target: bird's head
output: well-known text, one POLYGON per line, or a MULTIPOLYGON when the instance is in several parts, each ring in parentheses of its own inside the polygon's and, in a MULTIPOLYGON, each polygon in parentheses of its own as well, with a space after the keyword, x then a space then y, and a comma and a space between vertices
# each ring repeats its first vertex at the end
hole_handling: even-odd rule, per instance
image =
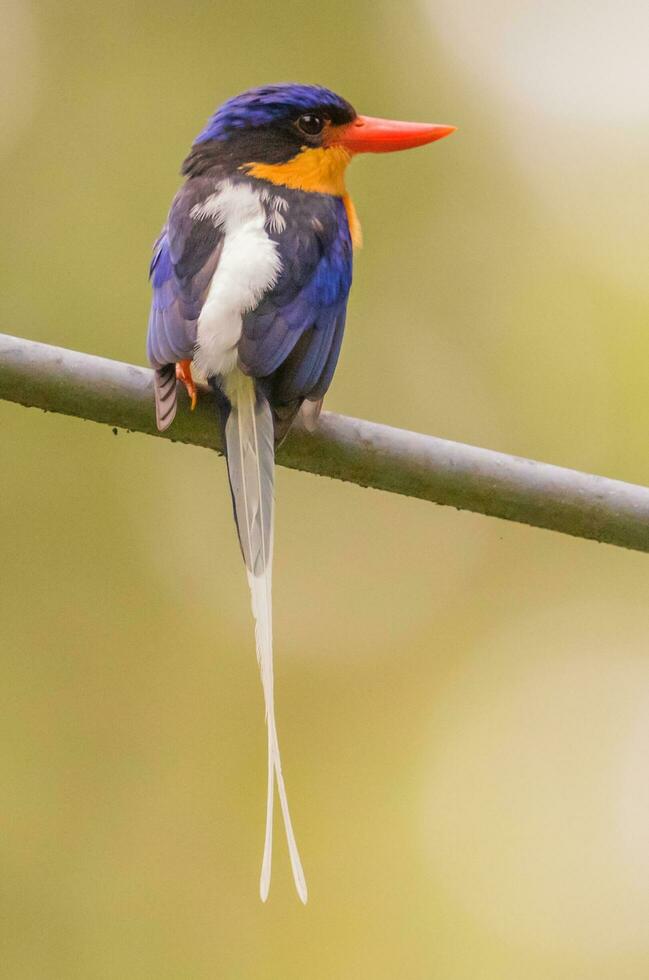
POLYGON ((349 102, 320 85, 276 84, 250 90, 224 103, 214 114, 196 140, 183 168, 183 173, 192 174, 205 172, 215 165, 231 171, 240 170, 258 178, 303 190, 344 196, 344 172, 353 155, 362 152, 385 152, 416 147, 439 139, 453 132, 454 126, 401 122, 358 115, 349 102))

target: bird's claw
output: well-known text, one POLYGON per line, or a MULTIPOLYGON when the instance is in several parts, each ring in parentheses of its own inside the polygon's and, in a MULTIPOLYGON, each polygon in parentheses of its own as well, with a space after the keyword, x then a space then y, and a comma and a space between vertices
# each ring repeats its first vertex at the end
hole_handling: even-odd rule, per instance
POLYGON ((177 380, 181 381, 185 387, 191 402, 191 412, 195 409, 197 402, 197 388, 192 376, 190 359, 186 359, 176 363, 176 376, 177 380))

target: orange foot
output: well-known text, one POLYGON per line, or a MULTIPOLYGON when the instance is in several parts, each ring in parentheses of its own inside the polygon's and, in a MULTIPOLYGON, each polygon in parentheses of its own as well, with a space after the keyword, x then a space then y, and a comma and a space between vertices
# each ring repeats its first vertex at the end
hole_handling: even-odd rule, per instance
POLYGON ((197 402, 197 389, 192 376, 190 359, 182 360, 176 364, 176 378, 184 384, 191 402, 191 411, 195 409, 197 402))

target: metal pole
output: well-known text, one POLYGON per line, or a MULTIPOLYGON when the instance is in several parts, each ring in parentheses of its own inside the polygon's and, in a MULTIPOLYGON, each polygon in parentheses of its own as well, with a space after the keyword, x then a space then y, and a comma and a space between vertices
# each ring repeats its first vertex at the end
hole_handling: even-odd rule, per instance
MULTIPOLYGON (((369 422, 325 412, 313 434, 296 425, 278 452, 278 463, 284 466, 509 520, 649 553, 649 492, 648 488, 369 422)), ((178 393, 181 402, 176 420, 168 431, 160 435, 155 428, 151 372, 145 368, 0 334, 0 399, 212 449, 221 449, 211 396, 205 391, 194 414, 188 411, 184 389, 178 393)))

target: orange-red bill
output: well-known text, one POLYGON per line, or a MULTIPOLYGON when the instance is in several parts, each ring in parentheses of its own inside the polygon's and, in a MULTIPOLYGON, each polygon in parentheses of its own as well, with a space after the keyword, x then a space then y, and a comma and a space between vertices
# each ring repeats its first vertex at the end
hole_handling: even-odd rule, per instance
POLYGON ((407 122, 358 115, 355 120, 346 126, 339 129, 335 141, 353 153, 370 152, 389 152, 417 147, 440 139, 456 131, 456 126, 407 122))

